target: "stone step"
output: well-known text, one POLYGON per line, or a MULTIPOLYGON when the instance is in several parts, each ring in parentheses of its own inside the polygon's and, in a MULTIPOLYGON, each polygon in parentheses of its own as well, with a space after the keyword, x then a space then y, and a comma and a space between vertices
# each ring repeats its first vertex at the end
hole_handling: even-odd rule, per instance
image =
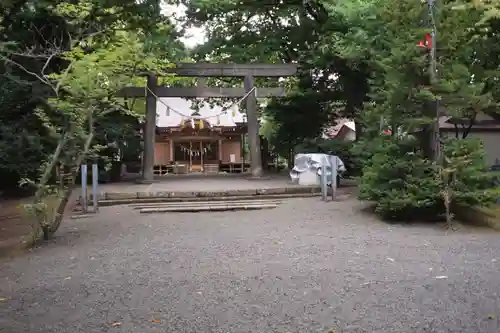
MULTIPOLYGON (((128 205, 133 204, 160 203, 175 202, 204 202, 208 201, 212 202, 217 201, 231 201, 250 200, 279 199, 316 197, 322 195, 319 193, 299 193, 297 194, 275 194, 265 195, 227 196, 201 197, 188 197, 184 198, 178 197, 160 197, 138 198, 117 199, 111 200, 100 200, 98 204, 101 206, 128 205)), ((92 205, 92 202, 88 203, 92 205)))
MULTIPOLYGON (((132 199, 155 198, 196 198, 201 197, 205 198, 220 197, 258 196, 267 195, 309 194, 319 194, 322 190, 317 186, 304 186, 293 185, 289 186, 272 188, 242 189, 238 190, 225 190, 203 191, 151 191, 129 192, 103 192, 99 193, 98 198, 100 200, 115 200, 132 199)), ((91 193, 88 193, 89 199, 92 197, 91 193)))
POLYGON ((278 206, 275 204, 258 204, 236 205, 229 204, 225 205, 209 205, 193 207, 166 207, 146 208, 142 208, 139 212, 144 214, 157 213, 168 213, 195 212, 213 212, 228 211, 247 210, 251 210, 272 209, 278 206))
POLYGON ((212 206, 220 206, 233 205, 237 206, 254 205, 267 205, 265 204, 277 205, 281 204, 282 200, 228 200, 224 201, 204 201, 182 202, 176 202, 154 203, 148 203, 130 204, 129 207, 131 207, 135 210, 146 208, 157 208, 180 207, 189 207, 212 206))

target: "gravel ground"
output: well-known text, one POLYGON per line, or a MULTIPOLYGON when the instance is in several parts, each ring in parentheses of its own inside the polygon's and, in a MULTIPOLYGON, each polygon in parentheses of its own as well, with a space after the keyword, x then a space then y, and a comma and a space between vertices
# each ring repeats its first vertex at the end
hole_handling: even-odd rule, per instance
POLYGON ((289 200, 274 210, 222 213, 141 215, 127 207, 107 207, 95 218, 67 221, 52 242, 25 255, 0 264, 0 332, 16 333, 21 332, 128 332, 132 333, 169 332, 265 333, 270 332, 396 332, 496 332, 500 332, 500 239, 499 234, 482 230, 464 230, 447 234, 437 227, 386 225, 357 212, 358 202, 322 203, 318 198, 289 200))

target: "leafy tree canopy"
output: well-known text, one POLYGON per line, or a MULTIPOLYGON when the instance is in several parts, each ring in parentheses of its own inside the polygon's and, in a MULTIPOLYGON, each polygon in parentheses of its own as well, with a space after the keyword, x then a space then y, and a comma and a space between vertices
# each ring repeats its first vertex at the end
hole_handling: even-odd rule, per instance
MULTIPOLYGON (((109 1, 99 0, 72 1, 50 0, 37 1, 22 0, 2 2, 0 22, 0 70, 2 74, 0 85, 2 91, 0 133, 2 138, 0 175, 9 181, 1 184, 6 189, 16 187, 21 178, 38 178, 40 164, 51 156, 57 144, 66 130, 71 127, 74 135, 83 139, 88 128, 82 112, 90 103, 101 112, 112 110, 96 124, 96 141, 105 147, 126 137, 130 140, 136 140, 137 120, 144 112, 144 99, 123 100, 112 96, 117 90, 126 85, 144 85, 144 78, 137 74, 147 69, 153 69, 160 72, 174 61, 186 57, 186 50, 177 37, 181 36, 169 18, 161 14, 159 0, 132 1, 128 0, 109 1)), ((116 150, 107 153, 115 154, 116 150)))

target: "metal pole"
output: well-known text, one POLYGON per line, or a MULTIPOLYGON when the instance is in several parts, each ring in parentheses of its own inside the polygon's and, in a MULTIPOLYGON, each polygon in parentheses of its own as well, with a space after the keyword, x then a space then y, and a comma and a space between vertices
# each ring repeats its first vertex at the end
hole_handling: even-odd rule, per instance
POLYGON ((327 183, 326 166, 324 163, 321 167, 321 173, 320 182, 321 186, 322 200, 326 202, 328 200, 327 195, 327 183))
POLYGON ((93 203, 94 213, 98 213, 98 179, 99 173, 98 168, 98 164, 93 164, 92 167, 92 195, 93 203))
POLYGON ((336 199, 337 185, 338 187, 337 180, 338 169, 337 160, 337 156, 333 156, 331 159, 332 171, 331 170, 332 176, 332 201, 335 201, 336 199))
MULTIPOLYGON (((434 15, 434 7, 435 3, 434 0, 427 0, 428 8, 428 16, 432 31, 431 32, 431 42, 429 54, 429 76, 431 88, 436 83, 437 75, 436 47, 437 31, 434 15)), ((440 116, 439 111, 439 104, 436 99, 433 104, 435 108, 435 120, 433 133, 434 159, 437 163, 440 158, 440 135, 439 120, 440 116)))
POLYGON ((88 207, 87 188, 87 165, 82 163, 81 168, 81 180, 82 200, 82 209, 84 213, 88 213, 88 207))

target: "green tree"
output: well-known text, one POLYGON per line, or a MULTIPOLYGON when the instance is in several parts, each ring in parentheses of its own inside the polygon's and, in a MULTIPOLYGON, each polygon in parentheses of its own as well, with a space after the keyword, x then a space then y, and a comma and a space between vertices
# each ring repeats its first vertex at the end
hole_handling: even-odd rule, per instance
MULTIPOLYGON (((339 44, 337 40, 349 30, 348 21, 339 19, 348 14, 337 12, 330 1, 292 1, 271 3, 259 1, 237 1, 233 0, 209 1, 182 0, 188 8, 188 24, 202 25, 206 28, 208 41, 193 51, 198 59, 222 62, 235 62, 300 63, 301 67, 297 77, 285 81, 290 97, 271 101, 268 107, 263 110, 264 117, 273 118, 278 131, 285 133, 293 133, 299 128, 297 139, 320 133, 324 127, 334 124, 339 115, 357 119, 368 91, 367 70, 361 56, 347 60, 335 47, 339 44), (302 110, 307 110, 307 122, 302 122, 302 110), (307 129, 294 125, 301 122, 307 129)), ((258 85, 277 84, 271 80, 258 82, 258 85)), ((282 143, 288 146, 293 143, 286 139, 282 143)), ((286 146, 282 150, 289 151, 286 146)))
MULTIPOLYGON (((375 201, 377 210, 388 217, 401 218, 446 215, 450 223, 454 206, 462 204, 483 205, 491 203, 494 198, 490 174, 485 173, 484 151, 480 143, 472 141, 443 140, 441 158, 435 161, 433 128, 437 115, 434 102, 439 101, 442 112, 459 120, 468 120, 468 130, 479 112, 490 112, 496 108, 495 89, 493 83, 498 76, 497 67, 491 66, 489 61, 497 61, 498 54, 478 52, 491 42, 489 29, 484 30, 485 24, 491 27, 491 19, 483 22, 485 11, 472 7, 466 11, 457 7, 457 3, 446 2, 440 7, 435 9, 435 21, 438 27, 437 80, 430 83, 428 52, 414 45, 428 32, 424 24, 415 23, 427 16, 425 5, 418 6, 412 1, 396 1, 388 0, 382 2, 374 13, 376 22, 381 22, 380 38, 374 39, 370 61, 373 72, 371 87, 371 101, 365 108, 364 117, 367 123, 372 122, 372 136, 380 131, 380 124, 373 121, 377 116, 389 123, 392 129, 392 137, 382 138, 365 164, 360 190, 361 198, 375 201)), ((373 141, 366 140, 363 148, 366 152, 373 141)), ((463 132, 462 138, 467 137, 467 132, 463 132)))
MULTIPOLYGON (((1 190, 11 194, 21 178, 33 178, 38 172, 39 162, 48 158, 57 144, 58 137, 41 125, 46 119, 40 119, 34 110, 41 109, 49 121, 58 125, 61 121, 61 113, 57 110, 53 110, 46 100, 55 94, 51 74, 64 72, 70 62, 63 58, 63 53, 82 43, 88 43, 80 45, 86 54, 113 41, 118 31, 132 31, 143 43, 144 52, 148 53, 155 52, 158 59, 185 56, 185 51, 178 38, 179 34, 173 27, 168 17, 161 16, 158 0, 139 1, 123 0, 109 2, 98 0, 87 0, 78 2, 46 0, 40 1, 23 0, 3 2, 0 6, 0 56, 2 60, 0 64, 0 85, 4 98, 0 101, 3 111, 0 115, 0 134, 3 138, 0 153, 5 162, 0 169, 1 177, 10 181, 1 184, 1 190), (30 159, 26 158, 24 151, 29 152, 30 159)), ((144 99, 128 100, 124 107, 143 114, 144 99)), ((130 77, 130 84, 143 83, 138 78, 130 77)), ((116 117, 116 120, 126 120, 130 127, 132 122, 128 117, 116 117)), ((115 122, 116 128, 121 125, 115 122)))
MULTIPOLYGON (((37 134, 51 141, 54 149, 45 151, 38 161, 39 172, 19 173, 19 176, 30 176, 24 182, 33 186, 36 190, 33 204, 28 207, 38 218, 34 227, 35 237, 41 227, 46 240, 56 231, 60 222, 60 217, 53 218, 48 210, 47 199, 53 197, 54 192, 67 198, 69 189, 58 189, 50 183, 56 165, 63 163, 75 172, 85 159, 92 156, 96 158, 103 149, 109 149, 111 143, 124 140, 124 134, 135 135, 136 125, 143 112, 136 113, 129 102, 115 96, 118 90, 131 83, 140 81, 138 73, 152 70, 162 73, 162 69, 171 65, 173 59, 185 54, 176 39, 177 35, 166 18, 161 18, 152 1, 138 3, 124 1, 111 7, 102 6, 99 1, 84 1, 77 4, 66 2, 50 2, 42 9, 26 2, 26 11, 35 16, 43 12, 65 24, 52 27, 60 33, 47 39, 33 26, 44 45, 30 46, 23 37, 17 40, 5 40, 0 44, 4 62, 4 72, 11 81, 41 92, 31 106, 38 124, 38 133, 27 133, 28 138, 37 134), (130 126, 127 131, 108 131, 105 125, 110 123, 110 115, 115 120, 125 120, 130 126), (149 33, 148 27, 168 34, 160 42, 158 33, 149 33), (100 133, 101 137, 95 138, 100 133)), ((18 104, 30 105, 19 99, 18 104)))

